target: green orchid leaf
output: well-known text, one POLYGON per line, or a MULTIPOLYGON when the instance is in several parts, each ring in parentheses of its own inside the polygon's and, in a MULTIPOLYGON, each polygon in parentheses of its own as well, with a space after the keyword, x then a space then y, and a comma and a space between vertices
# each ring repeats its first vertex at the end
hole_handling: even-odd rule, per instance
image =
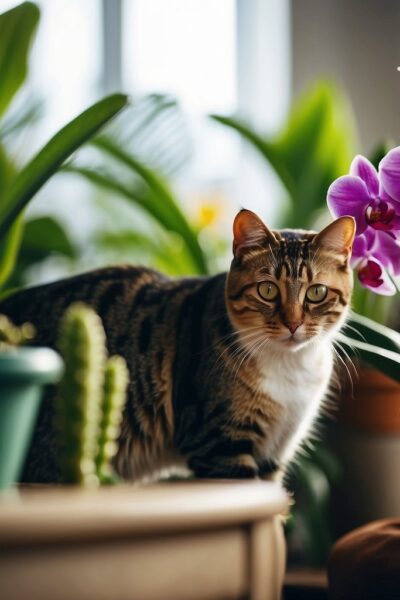
POLYGON ((400 354, 400 333, 353 311, 348 322, 351 333, 348 337, 353 337, 358 334, 360 340, 372 345, 377 346, 390 351, 396 352, 400 354))
POLYGON ((24 81, 27 73, 27 64, 29 51, 38 23, 40 16, 39 8, 34 4, 30 2, 25 2, 0 15, 0 115, 4 114, 14 96, 17 92, 24 81))
POLYGON ((44 147, 16 176, 0 198, 0 237, 4 235, 17 217, 36 193, 44 184, 60 167, 67 158, 98 131, 127 104, 127 96, 120 94, 115 94, 101 100, 82 113, 57 133, 44 147))
POLYGON ((150 202, 151 209, 154 217, 158 219, 168 230, 176 232, 181 236, 191 255, 197 271, 200 274, 207 274, 207 264, 205 256, 194 231, 181 210, 178 202, 174 197, 168 185, 161 176, 138 160, 133 155, 129 154, 111 140, 105 137, 98 137, 92 142, 95 146, 127 167, 145 183, 151 193, 147 195, 147 202, 150 202))
POLYGON ((348 335, 338 334, 337 339, 344 347, 346 351, 360 358, 371 366, 376 368, 396 381, 400 381, 400 353, 367 343, 348 335))

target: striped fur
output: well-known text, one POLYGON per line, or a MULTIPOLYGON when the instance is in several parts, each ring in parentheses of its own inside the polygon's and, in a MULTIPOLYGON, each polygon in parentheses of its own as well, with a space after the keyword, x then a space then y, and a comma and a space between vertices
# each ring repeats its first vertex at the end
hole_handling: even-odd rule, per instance
MULTIPOLYGON (((236 239, 235 255, 229 272, 212 277, 171 279, 147 268, 124 266, 105 268, 58 282, 25 290, 0 304, 0 310, 16 322, 31 321, 37 328, 36 344, 56 347, 60 319, 68 304, 78 300, 91 304, 102 318, 106 332, 109 353, 125 356, 130 372, 130 382, 115 467, 122 477, 135 480, 154 474, 163 468, 178 465, 189 467, 198 477, 268 477, 287 464, 313 421, 328 384, 332 367, 331 340, 344 318, 351 294, 352 283, 347 254, 328 247, 311 232, 283 231, 267 234, 248 244, 236 239), (326 300, 319 304, 308 303, 304 295, 308 285, 318 282, 330 287, 326 300), (272 280, 279 288, 279 299, 273 302, 264 301, 257 292, 257 283, 272 280), (294 335, 289 335, 287 325, 295 317, 303 322, 294 335)), ((24 474, 24 481, 58 481, 52 404, 53 394, 50 390, 44 400, 24 474)))

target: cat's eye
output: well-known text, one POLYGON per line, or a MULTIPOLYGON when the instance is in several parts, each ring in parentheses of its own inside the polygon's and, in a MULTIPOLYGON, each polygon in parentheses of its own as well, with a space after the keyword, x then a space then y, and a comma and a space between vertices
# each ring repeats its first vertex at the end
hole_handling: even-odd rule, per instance
POLYGON ((316 303, 322 302, 326 297, 328 293, 328 287, 322 284, 317 284, 309 287, 306 292, 306 297, 309 302, 316 303))
POLYGON ((262 282, 258 284, 258 292, 262 299, 269 301, 272 301, 276 299, 279 293, 278 287, 273 283, 271 282, 262 282))

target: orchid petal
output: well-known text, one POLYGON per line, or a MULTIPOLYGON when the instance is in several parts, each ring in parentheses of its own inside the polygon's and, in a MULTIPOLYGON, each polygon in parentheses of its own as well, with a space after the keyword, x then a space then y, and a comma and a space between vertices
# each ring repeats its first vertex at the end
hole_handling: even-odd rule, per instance
POLYGON ((354 267, 357 262, 358 262, 360 258, 364 258, 367 256, 369 247, 367 238, 365 235, 366 231, 364 234, 361 234, 355 237, 352 248, 351 263, 354 267))
POLYGON ((361 155, 357 155, 353 160, 350 167, 350 175, 357 176, 361 178, 364 182, 367 188, 369 193, 372 197, 376 197, 379 192, 379 181, 377 172, 375 168, 370 161, 361 155))
POLYGON ((386 232, 379 232, 375 237, 373 243, 370 248, 371 254, 375 258, 379 260, 382 265, 388 269, 390 273, 394 276, 400 275, 400 240, 397 240, 393 234, 386 232))
POLYGON ((394 295, 396 292, 396 287, 389 277, 381 263, 374 259, 369 258, 358 268, 358 276, 362 285, 375 293, 383 295, 394 295))
POLYGON ((364 231, 367 225, 365 218, 365 211, 368 205, 372 200, 365 183, 361 178, 354 176, 348 175, 340 177, 332 183, 328 190, 327 199, 328 206, 332 214, 336 217, 350 215, 354 217, 356 221, 356 231, 358 235, 364 231))
POLYGON ((381 161, 379 167, 380 180, 384 191, 395 201, 400 202, 400 147, 396 147, 387 154, 381 161))

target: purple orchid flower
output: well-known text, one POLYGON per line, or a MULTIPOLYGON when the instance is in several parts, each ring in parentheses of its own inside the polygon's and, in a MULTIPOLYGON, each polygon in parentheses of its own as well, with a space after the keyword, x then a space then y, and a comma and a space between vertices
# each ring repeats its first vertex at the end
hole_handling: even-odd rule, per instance
POLYGON ((332 213, 337 216, 353 215, 356 221, 357 235, 362 234, 368 226, 378 231, 400 231, 400 146, 389 152, 382 160, 379 166, 379 176, 374 167, 366 158, 360 155, 356 156, 350 167, 350 175, 340 177, 332 183, 328 191, 328 205, 332 213))
POLYGON ((384 295, 394 295, 396 292, 396 288, 385 269, 393 276, 400 274, 400 243, 391 235, 382 235, 378 236, 375 232, 367 229, 364 233, 356 237, 353 244, 351 263, 356 269, 359 279, 363 286, 377 293, 384 295))
POLYGON ((390 295, 395 293, 396 289, 389 276, 400 276, 400 146, 389 152, 380 162, 379 175, 373 165, 363 156, 356 156, 351 165, 349 175, 338 178, 329 188, 327 200, 331 213, 335 216, 353 215, 356 221, 356 234, 352 254, 352 265, 356 267, 359 279, 364 286, 379 294, 390 295))

